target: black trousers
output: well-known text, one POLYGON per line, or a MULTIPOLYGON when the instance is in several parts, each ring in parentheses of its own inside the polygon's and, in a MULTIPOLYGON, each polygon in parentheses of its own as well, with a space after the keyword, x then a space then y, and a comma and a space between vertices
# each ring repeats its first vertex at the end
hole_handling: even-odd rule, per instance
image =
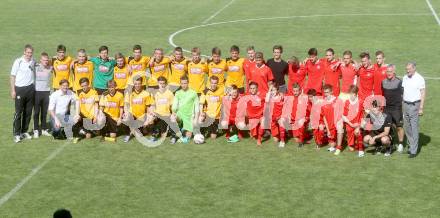
POLYGON ((35 89, 33 83, 32 85, 21 87, 15 87, 16 94, 15 103, 15 111, 13 123, 13 133, 15 136, 19 135, 28 131, 29 126, 32 115, 32 111, 34 103, 34 99, 35 89))
POLYGON ((47 116, 49 101, 50 91, 37 91, 35 92, 34 113, 33 119, 34 125, 34 130, 38 130, 39 131, 48 129, 47 122, 46 120, 47 116))

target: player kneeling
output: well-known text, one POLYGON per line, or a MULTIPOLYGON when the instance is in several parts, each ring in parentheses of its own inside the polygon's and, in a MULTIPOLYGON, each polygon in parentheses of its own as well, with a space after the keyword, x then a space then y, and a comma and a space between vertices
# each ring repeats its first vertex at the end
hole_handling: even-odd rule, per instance
POLYGON ((273 139, 275 142, 279 142, 279 147, 282 148, 285 146, 285 142, 286 132, 285 128, 277 122, 281 119, 282 111, 284 104, 284 94, 279 91, 279 87, 278 84, 273 84, 275 85, 271 86, 269 91, 266 95, 266 99, 265 100, 266 104, 269 104, 271 109, 271 132, 273 139))
POLYGON ((392 134, 391 135, 392 117, 387 114, 382 112, 382 108, 380 108, 378 101, 373 101, 371 110, 368 113, 366 117, 367 121, 363 121, 362 125, 365 129, 369 130, 369 134, 364 136, 363 140, 365 144, 372 146, 374 145, 376 148, 375 154, 380 154, 385 149, 385 156, 390 156, 391 152, 392 134))
POLYGON ((247 121, 250 126, 250 136, 257 140, 257 146, 260 147, 262 143, 262 139, 264 132, 264 130, 261 125, 261 120, 263 116, 264 106, 264 97, 262 97, 258 91, 258 84, 254 82, 250 82, 249 87, 249 94, 250 99, 247 103, 247 121))
POLYGON ((125 102, 128 102, 128 109, 125 110, 130 113, 124 113, 125 115, 124 119, 128 120, 129 122, 134 121, 131 126, 140 126, 135 123, 142 122, 142 126, 138 128, 139 132, 134 128, 129 127, 131 134, 124 138, 124 142, 128 142, 131 135, 136 134, 136 136, 142 136, 151 133, 151 128, 154 121, 154 100, 151 94, 143 89, 143 77, 138 77, 134 82, 134 88, 133 92, 125 97, 126 98, 125 102), (133 120, 131 119, 130 114, 132 115, 133 120))
MULTIPOLYGON (((312 104, 307 95, 302 95, 302 91, 301 87, 298 83, 294 83, 291 88, 293 96, 291 116, 292 129, 291 132, 293 136, 295 141, 298 145, 299 148, 303 147, 306 139, 307 141, 310 137, 308 130, 309 123, 310 117, 310 113, 312 104)), ((311 92, 313 90, 308 90, 311 92)))
MULTIPOLYGON (((123 110, 124 106, 124 97, 122 93, 117 91, 117 85, 115 80, 111 80, 107 83, 108 91, 104 92, 99 102, 100 113, 105 116, 105 125, 101 132, 104 137, 105 141, 115 141, 118 133, 121 126, 125 126, 122 123, 123 110)), ((101 120, 97 121, 101 123, 101 120)))
MULTIPOLYGON (((159 89, 154 95, 155 105, 155 114, 154 112, 155 118, 154 125, 155 127, 153 131, 154 139, 155 141, 159 138, 165 138, 168 133, 169 127, 168 123, 170 123, 171 109, 173 103, 174 97, 173 93, 168 88, 168 82, 166 78, 162 76, 157 78, 159 89)), ((173 136, 175 134, 174 131, 171 131, 173 136)))
POLYGON ((73 127, 74 138, 73 143, 77 143, 80 137, 91 138, 93 131, 90 129, 84 127, 84 119, 91 119, 93 124, 96 124, 97 120, 98 110, 98 105, 99 97, 97 92, 93 89, 91 89, 89 79, 84 77, 79 80, 79 82, 81 89, 78 94, 76 104, 76 108, 80 108, 75 112, 77 112, 74 118, 75 124, 73 127))
POLYGON ((203 93, 200 98, 200 110, 199 123, 209 123, 209 126, 202 129, 206 134, 210 134, 211 139, 215 139, 217 137, 220 114, 222 105, 222 101, 224 94, 224 88, 218 86, 219 82, 219 77, 215 76, 210 77, 209 87, 203 91, 203 93))
POLYGON ((223 102, 224 108, 228 108, 229 114, 229 115, 223 118, 221 125, 222 127, 226 127, 226 132, 225 137, 227 140, 227 142, 234 143, 239 142, 241 138, 242 140, 243 135, 242 130, 238 129, 236 125, 236 120, 238 107, 237 107, 241 97, 239 93, 238 88, 236 85, 231 85, 228 95, 223 100, 223 102), (231 136, 232 132, 236 132, 238 133, 231 136))

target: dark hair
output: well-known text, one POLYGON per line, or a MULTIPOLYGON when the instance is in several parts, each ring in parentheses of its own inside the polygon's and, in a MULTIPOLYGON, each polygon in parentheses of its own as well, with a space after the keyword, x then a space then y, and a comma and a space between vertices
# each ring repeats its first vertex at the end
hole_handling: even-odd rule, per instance
POLYGON ((317 93, 315 89, 310 89, 307 91, 307 95, 317 96, 316 95, 317 93))
POLYGON ((79 84, 81 84, 85 82, 88 82, 86 83, 90 84, 90 82, 88 78, 84 77, 79 80, 79 84))
POLYGON ((239 47, 236 45, 232 45, 230 49, 230 53, 231 52, 235 51, 239 53, 240 51, 239 47))
POLYGON ((115 54, 115 60, 120 59, 118 58, 122 58, 125 59, 124 55, 121 53, 119 52, 115 54))
POLYGON ((24 47, 24 50, 31 49, 33 52, 34 49, 32 45, 28 44, 27 43, 24 47))
POLYGON ((210 77, 210 81, 211 80, 219 81, 219 78, 216 76, 214 75, 210 77))
POLYGON ((274 45, 273 47, 273 51, 277 49, 278 51, 279 49, 281 53, 283 53, 283 49, 282 45, 274 45))
POLYGON ((143 78, 141 77, 142 76, 138 77, 134 80, 136 81, 140 81, 142 83, 143 82, 143 78))
POLYGON ((57 52, 61 51, 66 52, 66 46, 65 46, 61 44, 57 46, 57 52))
POLYGON ((254 50, 255 50, 254 46, 250 45, 252 46, 248 46, 247 49, 247 51, 254 50))
POLYGON ((49 57, 48 53, 44 52, 42 52, 41 55, 41 57, 49 57))
POLYGON ((323 86, 323 90, 333 90, 333 86, 329 84, 326 84, 323 86))
POLYGON ((316 48, 310 48, 308 51, 308 55, 312 55, 317 56, 318 54, 318 52, 316 48))
POLYGON ((260 58, 264 59, 264 56, 262 52, 256 52, 255 57, 256 58, 260 58))
POLYGON ((365 58, 366 56, 369 60, 370 59, 370 55, 369 52, 363 52, 358 56, 361 58, 365 58))
POLYGON ((334 56, 334 52, 335 53, 333 48, 329 48, 325 51, 327 52, 331 52, 334 56))
POLYGON ((249 84, 249 86, 256 85, 254 86, 258 87, 258 83, 251 81, 249 84))
POLYGON ((221 51, 220 48, 216 47, 215 46, 212 50, 212 54, 221 55, 221 51))
POLYGON ((142 47, 139 45, 134 45, 133 47, 133 51, 138 50, 142 51, 142 47))
POLYGON ((180 80, 181 81, 189 81, 188 77, 185 75, 181 77, 180 80))
POLYGON ((348 56, 352 57, 352 52, 349 50, 347 50, 343 52, 343 56, 346 55, 350 55, 348 56))
POLYGON ((157 81, 165 81, 163 82, 167 83, 167 79, 163 76, 161 76, 157 78, 157 81))
POLYGON ((112 85, 117 86, 117 85, 116 81, 112 79, 113 80, 109 80, 107 83, 107 87, 111 87, 109 86, 112 85))
POLYGON ((385 57, 384 52, 380 50, 378 50, 378 52, 377 50, 375 54, 376 56, 381 55, 383 57, 385 57))
POLYGON ((295 82, 292 86, 292 88, 300 88, 302 87, 298 84, 300 83, 295 82))
POLYGON ((175 47, 174 50, 175 51, 183 52, 183 49, 180 47, 175 47))
POLYGON ((108 51, 108 47, 104 45, 102 46, 100 46, 98 50, 100 52, 104 51, 104 50, 108 51))
POLYGON ((357 94, 359 90, 359 88, 355 85, 351 85, 349 88, 349 93, 352 93, 357 94))
POLYGON ((231 84, 231 90, 238 90, 238 87, 237 86, 233 84, 232 86, 231 84))
POLYGON ((69 85, 70 84, 68 80, 66 79, 62 79, 61 81, 60 79, 59 85, 61 85, 65 83, 67 83, 69 85))
POLYGON ((69 210, 62 208, 57 210, 56 210, 53 215, 53 218, 72 218, 72 216, 69 210))
POLYGON ((194 53, 200 54, 201 52, 200 48, 199 47, 195 47, 191 49, 191 52, 194 53))
POLYGON ((379 102, 377 100, 373 100, 372 103, 373 108, 375 108, 379 107, 379 102))

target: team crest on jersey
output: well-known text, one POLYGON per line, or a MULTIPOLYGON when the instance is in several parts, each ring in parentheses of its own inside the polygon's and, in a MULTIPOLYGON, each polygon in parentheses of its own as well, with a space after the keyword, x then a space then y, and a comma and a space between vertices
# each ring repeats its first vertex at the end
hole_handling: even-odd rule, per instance
POLYGON ((99 71, 104 73, 109 71, 109 68, 107 66, 101 65, 99 67, 99 71))
POLYGON ((165 65, 159 65, 154 67, 154 71, 157 72, 164 71, 165 67, 165 65))
POLYGON ((89 71, 88 68, 89 67, 77 67, 76 70, 78 73, 87 73, 89 71))
POLYGON ((229 66, 228 69, 229 72, 238 72, 240 69, 240 67, 238 66, 229 66))
POLYGON ((218 68, 212 68, 212 73, 214 74, 218 74, 222 73, 222 69, 218 68))
POLYGON ((126 78, 126 74, 124 73, 115 73, 115 78, 120 79, 125 79, 126 78))
POLYGON ((174 68, 178 70, 184 70, 184 65, 182 64, 174 64, 174 68))
POLYGON ((56 67, 58 69, 56 70, 63 71, 68 69, 68 68, 66 64, 61 64, 56 67))
POLYGON ((198 68, 191 68, 191 73, 194 74, 201 74, 202 73, 202 69, 198 68))

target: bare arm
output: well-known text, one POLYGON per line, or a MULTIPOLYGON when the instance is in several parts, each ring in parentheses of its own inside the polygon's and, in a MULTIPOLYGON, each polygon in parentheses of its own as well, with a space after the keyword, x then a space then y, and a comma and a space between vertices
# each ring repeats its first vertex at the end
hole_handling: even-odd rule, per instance
POLYGON ((421 116, 423 115, 423 111, 425 99, 426 92, 425 89, 422 89, 420 90, 421 94, 421 98, 419 110, 419 115, 421 116))
POLYGON ((11 98, 14 99, 16 98, 15 85, 15 81, 16 77, 11 75, 10 78, 10 86, 11 98))

